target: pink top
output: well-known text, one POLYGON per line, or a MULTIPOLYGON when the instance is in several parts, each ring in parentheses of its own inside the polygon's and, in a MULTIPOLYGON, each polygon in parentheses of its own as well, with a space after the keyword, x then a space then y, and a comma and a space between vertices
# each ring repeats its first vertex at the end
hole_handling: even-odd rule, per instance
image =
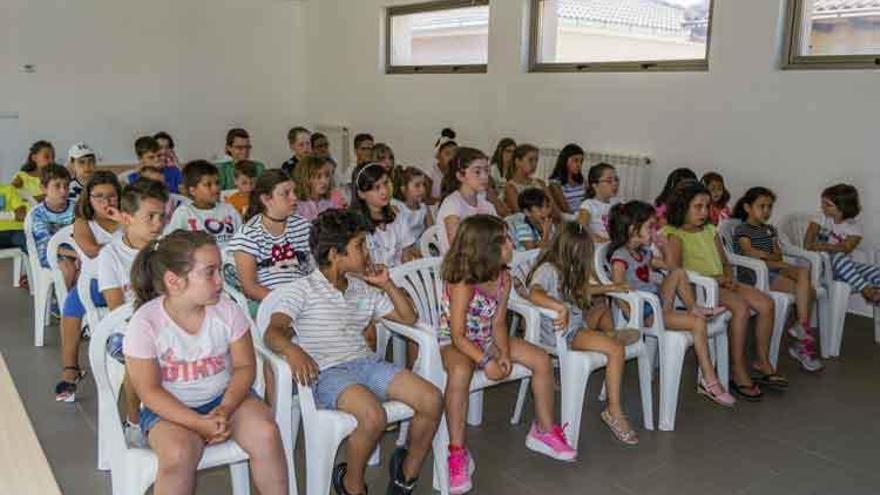
POLYGON ((160 367, 163 387, 188 407, 196 407, 208 403, 225 392, 231 376, 230 344, 246 335, 250 328, 249 320, 238 306, 224 295, 216 305, 206 307, 202 325, 197 334, 190 334, 178 326, 167 313, 163 305, 165 297, 161 296, 143 305, 134 314, 129 323, 123 345, 124 356, 141 359, 155 359, 160 367))
POLYGON ((470 216, 478 214, 488 214, 498 216, 495 207, 485 199, 485 195, 481 194, 477 194, 477 201, 476 205, 470 205, 457 190, 445 198, 439 208, 436 222, 440 227, 439 242, 442 254, 449 250, 449 242, 446 231, 445 219, 448 217, 457 217, 460 221, 470 216))
POLYGON ((298 201, 297 206, 296 215, 306 220, 311 221, 317 218, 321 212, 331 209, 343 209, 347 207, 346 202, 342 194, 339 190, 332 190, 328 199, 310 200, 302 199, 298 201))

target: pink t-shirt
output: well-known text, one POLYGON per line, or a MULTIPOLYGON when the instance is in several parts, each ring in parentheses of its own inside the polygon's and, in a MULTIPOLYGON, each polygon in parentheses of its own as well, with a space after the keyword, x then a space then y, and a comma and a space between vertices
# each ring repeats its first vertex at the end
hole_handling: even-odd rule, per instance
POLYGON ((162 375, 162 387, 188 407, 195 407, 208 403, 225 392, 230 379, 230 344, 241 338, 249 332, 250 323, 240 308, 224 295, 216 305, 205 308, 205 316, 198 334, 191 334, 180 328, 164 310, 164 296, 146 303, 135 312, 129 323, 123 345, 124 356, 141 359, 157 359, 162 375))
POLYGON ((341 193, 337 190, 334 190, 328 199, 310 200, 300 199, 297 204, 296 215, 306 220, 311 221, 317 218, 321 212, 331 209, 342 209, 346 207, 345 200, 341 193))
POLYGON ((488 214, 498 216, 495 207, 486 199, 484 194, 477 194, 477 202, 476 206, 469 205, 461 195, 460 192, 456 191, 445 198, 440 206, 437 215, 437 223, 440 227, 440 242, 441 253, 445 253, 448 249, 450 245, 446 231, 445 219, 448 217, 458 217, 459 221, 463 220, 468 217, 478 214, 488 214))

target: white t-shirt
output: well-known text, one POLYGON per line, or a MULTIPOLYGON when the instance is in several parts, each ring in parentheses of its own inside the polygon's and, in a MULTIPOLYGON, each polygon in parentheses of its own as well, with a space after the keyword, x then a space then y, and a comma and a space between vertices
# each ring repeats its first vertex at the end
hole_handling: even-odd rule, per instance
MULTIPOLYGON (((96 220, 90 220, 88 223, 89 228, 98 245, 104 246, 112 242, 117 232, 121 232, 121 228, 113 232, 105 230, 96 220)), ((80 256, 81 264, 81 274, 85 274, 93 277, 97 276, 98 270, 98 256, 91 258, 87 257, 77 246, 76 250, 80 256)))
MULTIPOLYGON (((560 296, 560 286, 561 284, 559 270, 551 263, 543 263, 534 271, 529 284, 529 289, 535 286, 541 287, 547 295, 559 301, 568 308, 569 316, 569 323, 568 327, 565 331, 566 335, 571 332, 576 332, 584 326, 583 312, 577 307, 563 300, 560 296)), ((540 339, 543 344, 549 346, 555 346, 555 331, 552 321, 548 318, 542 316, 540 339)))
POLYGON ((309 244, 310 232, 310 223, 295 215, 288 216, 286 229, 282 235, 275 237, 266 230, 262 223, 262 215, 255 215, 237 231, 228 247, 228 251, 240 251, 248 254, 254 258, 257 266, 257 284, 270 289, 310 274, 313 268, 309 244))
POLYGON ((97 259, 98 269, 98 285, 101 292, 118 287, 123 291, 125 303, 135 300, 131 284, 131 268, 139 250, 132 248, 125 243, 123 235, 119 233, 111 242, 102 248, 97 259))
POLYGON ((438 210, 436 223, 440 226, 440 231, 439 240, 441 253, 445 253, 449 248, 450 243, 446 231, 445 219, 451 216, 458 217, 460 222, 470 216, 478 214, 486 214, 497 215, 496 209, 491 203, 486 200, 484 195, 478 194, 476 206, 469 205, 457 190, 455 192, 446 197, 438 210))
POLYGON ((179 327, 166 312, 163 305, 165 297, 161 296, 141 306, 131 317, 123 344, 123 352, 126 357, 141 359, 156 359, 161 371, 162 387, 188 407, 196 407, 207 403, 224 394, 230 380, 231 372, 230 344, 245 336, 250 330, 249 321, 238 305, 223 295, 216 305, 206 307, 202 325, 197 334, 191 334, 179 327))
POLYGON ((835 223, 831 217, 820 214, 812 221, 819 226, 819 235, 820 241, 835 245, 843 243, 847 237, 852 236, 862 237, 863 235, 861 226, 856 219, 847 219, 840 223, 835 223))
POLYGON ((213 236, 220 247, 224 248, 241 225, 241 219, 239 214, 232 205, 224 202, 218 202, 213 209, 199 209, 193 204, 181 204, 174 212, 165 230, 166 234, 176 230, 197 231, 206 232, 213 236))
POLYGON ((406 225, 414 242, 416 243, 426 229, 425 222, 428 215, 428 206, 424 203, 420 203, 419 208, 415 210, 410 209, 404 202, 396 199, 392 199, 391 203, 393 207, 397 208, 398 212, 398 218, 403 217, 402 220, 406 225))
POLYGON ((607 228, 610 211, 613 206, 621 201, 620 199, 615 197, 610 199, 607 203, 594 198, 587 199, 581 204, 580 209, 588 212, 590 217, 588 227, 591 233, 608 238, 608 233, 607 228))
POLYGON ((367 248, 370 254, 370 259, 372 263, 383 264, 390 268, 401 264, 403 250, 416 242, 416 239, 412 237, 409 227, 404 216, 398 213, 393 222, 382 227, 376 227, 372 234, 368 234, 366 238, 367 248))
POLYGON ((317 268, 313 273, 279 289, 285 293, 277 312, 290 316, 297 338, 297 344, 313 358, 321 371, 352 360, 373 355, 363 336, 363 332, 369 323, 392 313, 395 307, 386 293, 353 277, 348 277, 348 286, 344 294, 334 287, 317 268))

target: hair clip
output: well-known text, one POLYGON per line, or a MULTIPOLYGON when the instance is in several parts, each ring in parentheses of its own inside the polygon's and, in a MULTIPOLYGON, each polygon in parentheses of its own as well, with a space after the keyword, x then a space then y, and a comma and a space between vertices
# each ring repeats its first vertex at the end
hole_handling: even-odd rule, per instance
POLYGON ((381 167, 381 165, 377 163, 373 162, 364 166, 358 173, 355 178, 354 183, 357 188, 360 189, 359 179, 364 172, 366 170, 372 167, 376 166, 381 167))

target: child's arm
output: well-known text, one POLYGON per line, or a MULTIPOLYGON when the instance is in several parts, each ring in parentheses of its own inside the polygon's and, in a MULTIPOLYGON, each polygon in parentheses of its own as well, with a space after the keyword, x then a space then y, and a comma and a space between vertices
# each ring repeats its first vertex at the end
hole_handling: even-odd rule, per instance
POLYGON ((555 207, 558 211, 568 213, 573 213, 569 210, 569 206, 565 198, 563 192, 560 185, 555 182, 551 182, 548 188, 551 200, 555 207))
POLYGON ((107 304, 108 309, 112 311, 125 303, 123 289, 118 287, 102 290, 102 294, 107 304))
POLYGON ((474 288, 468 284, 460 283, 447 285, 447 290, 449 290, 450 308, 450 327, 452 341, 457 350, 464 354, 476 363, 479 363, 483 357, 483 351, 465 336, 466 316, 469 304, 474 294, 474 288))
POLYGON ((41 206, 32 213, 30 222, 31 234, 34 240, 35 245, 40 263, 44 267, 49 267, 47 252, 47 246, 51 236, 47 219, 44 213, 45 211, 41 206))
POLYGON ((251 255, 242 251, 235 251, 234 255, 235 263, 244 295, 252 300, 261 301, 272 291, 257 283, 257 267, 255 258, 251 255))
POLYGON ((814 251, 822 251, 831 253, 836 252, 841 252, 847 254, 856 249, 861 241, 862 237, 853 235, 847 236, 843 242, 839 244, 824 243, 818 241, 818 237, 820 226, 814 222, 810 222, 805 236, 804 245, 806 249, 814 251))
POLYGON ((518 211, 518 207, 517 203, 518 199, 518 193, 515 187, 512 182, 505 183, 505 188, 504 201, 508 211, 514 212, 518 211))
POLYGON ((363 281, 380 289, 388 295, 393 305, 394 310, 382 317, 406 325, 414 325, 417 321, 418 315, 411 301, 406 292, 396 286, 390 277, 388 269, 383 265, 378 265, 374 268, 369 270, 361 277, 363 281))
POLYGON ((230 343, 230 358, 232 366, 229 383, 220 404, 215 410, 228 420, 231 415, 248 395, 254 382, 256 372, 255 353, 251 335, 248 331, 240 338, 230 343))
POLYGON ((11 182, 11 184, 14 188, 19 189, 23 186, 23 181, 19 173, 17 173, 14 177, 11 182))
POLYGON ((730 265, 727 261, 725 253, 720 238, 716 235, 714 240, 717 253, 720 258, 722 267, 722 274, 714 278, 718 281, 719 286, 726 288, 731 288, 737 284, 732 277, 732 270, 730 265))
POLYGON ((668 269, 673 270, 677 268, 682 268, 682 246, 681 239, 673 235, 669 235, 666 242, 665 259, 668 269))
POLYGON ((566 329, 568 325, 568 307, 560 301, 548 295, 543 287, 538 284, 534 284, 529 288, 528 299, 533 304, 552 310, 557 313, 557 318, 553 320, 554 326, 561 330, 566 329))
POLYGON ((99 253, 102 246, 98 244, 88 224, 88 220, 77 218, 73 225, 73 238, 75 243, 84 254, 90 258, 95 258, 99 253))
POLYGON ((451 215, 444 218, 444 222, 448 243, 451 246, 456 234, 458 226, 460 222, 460 218, 457 216, 453 216, 451 215))
POLYGON ((764 261, 768 268, 784 268, 790 266, 782 260, 782 253, 777 240, 773 240, 773 248, 771 254, 756 248, 751 244, 751 239, 746 236, 741 236, 738 240, 739 247, 745 255, 751 257, 764 261))
POLYGON ((303 349, 292 340, 295 334, 292 317, 283 313, 272 313, 269 325, 264 336, 264 342, 268 348, 285 359, 290 367, 294 378, 298 384, 311 385, 316 381, 319 371, 317 364, 303 349))
POLYGON ((426 214, 424 224, 425 228, 429 228, 429 227, 433 226, 434 222, 433 216, 432 216, 430 208, 428 208, 426 214))
MULTIPOLYGON (((499 283, 503 284, 503 287, 492 323, 492 330, 495 343, 501 355, 496 360, 501 370, 503 378, 508 376, 511 370, 509 339, 509 331, 507 321, 508 300, 511 287, 511 281, 508 272, 503 272, 499 279, 499 283)), ((490 371, 490 378, 493 378, 490 371)))

